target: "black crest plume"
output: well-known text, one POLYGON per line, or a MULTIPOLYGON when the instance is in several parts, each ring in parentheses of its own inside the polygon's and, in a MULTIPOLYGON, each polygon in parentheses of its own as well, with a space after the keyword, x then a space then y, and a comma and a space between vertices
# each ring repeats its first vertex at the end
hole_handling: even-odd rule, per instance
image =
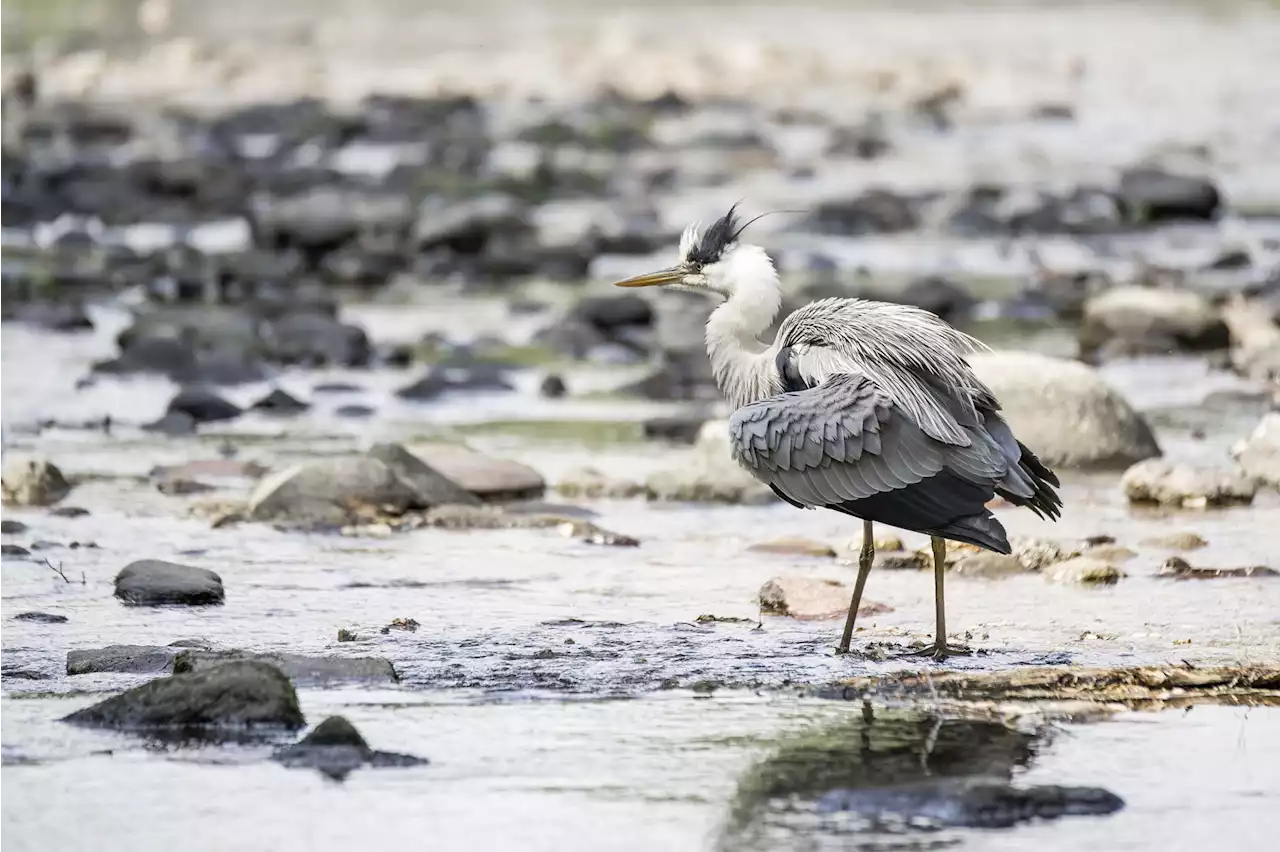
POLYGON ((797 212, 795 211, 772 211, 764 213, 740 224, 740 219, 736 213, 740 201, 731 206, 726 214, 711 224, 701 236, 699 241, 689 253, 687 260, 694 265, 703 266, 718 261, 727 247, 735 243, 743 231, 752 224, 772 212, 797 212))

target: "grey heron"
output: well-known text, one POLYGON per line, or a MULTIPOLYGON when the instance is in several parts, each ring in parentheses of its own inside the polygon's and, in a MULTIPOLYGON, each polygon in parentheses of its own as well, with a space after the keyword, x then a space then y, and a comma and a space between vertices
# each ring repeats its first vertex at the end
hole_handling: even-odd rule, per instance
POLYGON ((782 292, 773 262, 762 248, 738 240, 744 230, 734 208, 703 231, 692 225, 683 232, 676 265, 615 283, 623 287, 655 286, 714 294, 723 299, 706 320, 705 340, 717 384, 733 408, 729 427, 731 448, 736 460, 789 504, 801 508, 825 507, 863 520, 863 539, 857 579, 837 653, 848 652, 862 593, 874 559, 872 526, 875 522, 930 535, 934 565, 936 631, 934 643, 924 652, 938 659, 968 651, 947 645, 944 601, 945 539, 963 542, 1003 554, 1012 552, 1005 530, 985 505, 997 496, 1055 521, 1062 507, 1057 476, 1013 435, 991 390, 979 380, 964 356, 985 346, 921 308, 852 298, 825 298, 793 311, 781 324, 771 345, 758 340, 779 313, 782 292))

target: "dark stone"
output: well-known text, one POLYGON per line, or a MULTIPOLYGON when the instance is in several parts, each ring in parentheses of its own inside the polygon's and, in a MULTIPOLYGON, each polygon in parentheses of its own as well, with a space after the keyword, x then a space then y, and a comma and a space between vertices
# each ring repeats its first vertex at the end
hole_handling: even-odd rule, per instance
POLYGON ((429 199, 420 210, 413 231, 413 237, 418 249, 444 248, 461 255, 476 255, 486 250, 500 235, 527 230, 525 205, 511 195, 489 194, 452 204, 441 204, 438 199, 429 199))
POLYGON ((540 395, 545 398, 550 399, 560 399, 567 395, 568 391, 565 381, 559 374, 550 374, 545 376, 540 386, 540 395))
POLYGON ((198 422, 189 413, 169 411, 159 419, 143 426, 143 430, 174 436, 195 434, 198 422))
POLYGON ((283 390, 276 388, 271 391, 265 396, 252 404, 251 409, 274 414, 284 415, 295 414, 308 410, 310 405, 297 399, 283 390))
POLYGON ((412 383, 395 391, 399 398, 415 401, 428 401, 433 400, 448 392, 459 391, 509 391, 515 389, 508 380, 502 366, 477 362, 467 366, 451 367, 440 364, 434 366, 424 375, 412 383))
POLYGON ((796 226, 796 230, 839 236, 856 236, 870 234, 899 232, 913 229, 919 226, 919 217, 913 206, 906 198, 886 190, 870 190, 863 194, 849 200, 821 202, 796 226))
POLYGON ((59 506, 49 510, 49 516, 72 518, 88 516, 90 512, 82 507, 76 506, 59 506))
POLYGON ((1142 224, 1153 224, 1166 221, 1183 221, 1187 220, 1210 221, 1215 219, 1222 206, 1221 196, 1215 184, 1207 178, 1176 174, 1152 167, 1137 167, 1125 171, 1121 176, 1118 191, 1120 202, 1128 220, 1142 224))
POLYGON ((171 671, 176 651, 158 646, 115 645, 102 648, 74 650, 67 652, 66 674, 77 675, 108 672, 137 674, 162 673, 171 671))
POLYGON ((11 557, 24 558, 30 556, 30 551, 26 548, 13 544, 5 543, 0 546, 0 555, 11 557))
POLYGON ((264 340, 274 360, 287 365, 364 367, 369 365, 373 356, 372 346, 364 330, 357 326, 341 323, 336 318, 320 313, 307 311, 289 314, 269 325, 264 334, 264 340))
POLYGON ((154 560, 140 560, 132 563, 120 571, 115 580, 115 596, 126 603, 149 606, 175 604, 188 605, 223 604, 225 594, 221 578, 211 570, 154 560))
POLYGON ((312 392, 318 394, 341 393, 355 393, 362 392, 364 388, 349 382, 332 381, 319 383, 312 387, 312 392))
POLYGON ((46 624, 57 624, 66 623, 70 620, 64 615, 41 612, 24 612, 13 616, 14 620, 46 624))
POLYGON ((19 521, 8 519, 3 519, 0 523, 0 533, 7 534, 19 534, 27 530, 27 526, 19 521))
POLYGON ((376 409, 370 406, 358 404, 350 404, 338 407, 335 411, 335 414, 340 417, 349 418, 363 418, 372 416, 376 413, 376 409))
POLYGON ((243 413, 240 407, 224 399, 211 391, 199 387, 183 388, 169 403, 167 414, 185 414, 192 418, 197 424, 235 419, 243 413))
POLYGON ((197 360, 195 348, 187 341, 164 337, 132 339, 117 359, 93 365, 94 371, 110 374, 150 373, 164 375, 176 380, 183 380, 194 376, 197 370, 197 360))
POLYGON ((376 751, 371 749, 355 727, 344 717, 334 716, 326 719, 298 743, 278 750, 273 754, 272 759, 290 768, 313 768, 336 780, 341 780, 356 769, 365 766, 375 768, 420 766, 429 763, 426 759, 408 755, 376 751))
POLYGON ((953 324, 968 318, 976 304, 976 299, 965 289, 939 276, 928 276, 914 280, 899 295, 886 298, 899 303, 916 306, 928 311, 953 324))
POLYGON ((1280 572, 1265 566, 1253 566, 1238 568, 1205 568, 1192 566, 1185 559, 1175 556, 1167 559, 1163 564, 1157 576, 1161 578, 1180 580, 1202 580, 1232 578, 1271 578, 1280 577, 1280 572))
POLYGON ((93 325, 85 310, 83 305, 72 303, 34 303, 18 306, 15 317, 18 321, 56 332, 64 332, 92 330, 93 325))
POLYGON ((433 506, 450 504, 481 505, 479 498, 467 491, 397 443, 380 443, 372 447, 366 454, 384 463, 399 479, 412 487, 418 498, 415 508, 429 508, 433 506))
POLYGON ((620 392, 657 400, 716 400, 721 398, 705 353, 700 350, 673 350, 664 353, 663 362, 657 370, 644 378, 621 388, 620 392))
POLYGON ((633 293, 615 296, 597 296, 585 298, 578 302, 572 312, 573 316, 606 333, 611 330, 623 326, 634 326, 651 327, 654 321, 654 311, 650 301, 633 293))
POLYGON ((645 438, 653 440, 663 440, 683 444, 694 444, 703 425, 708 417, 689 417, 671 416, 667 417, 652 418, 643 422, 643 433, 645 438))
POLYGON ((278 668, 262 662, 246 660, 230 662, 191 673, 157 679, 65 717, 62 721, 87 726, 139 731, 160 729, 196 733, 263 728, 297 729, 303 726, 304 720, 292 683, 278 668))
POLYGON ((174 659, 173 670, 176 674, 196 672, 223 665, 229 660, 251 660, 267 663, 283 672, 294 682, 316 685, 356 682, 374 684, 394 684, 399 682, 399 677, 392 663, 381 657, 317 657, 287 653, 253 653, 239 650, 211 651, 194 649, 181 651, 174 659))

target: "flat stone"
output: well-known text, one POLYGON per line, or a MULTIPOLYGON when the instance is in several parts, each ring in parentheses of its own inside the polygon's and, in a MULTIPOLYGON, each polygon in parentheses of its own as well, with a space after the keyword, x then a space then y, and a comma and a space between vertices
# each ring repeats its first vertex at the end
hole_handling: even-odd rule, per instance
POLYGON ((250 660, 268 664, 282 671, 294 682, 313 686, 337 683, 358 682, 364 684, 396 684, 400 678, 391 662, 381 657, 321 657, 275 652, 255 653, 237 650, 225 651, 207 651, 192 649, 182 651, 174 660, 173 670, 177 673, 200 671, 225 664, 229 660, 250 660))
POLYGON ((1160 459, 1151 459, 1139 463, 1128 469, 1122 477, 1121 486, 1130 503, 1195 508, 1246 505, 1252 502, 1256 492, 1256 485, 1238 472, 1228 469, 1160 459))
POLYGON ((27 526, 21 522, 10 519, 3 519, 0 523, 0 533, 7 534, 21 534, 27 530, 27 526))
POLYGON ((159 678, 67 716, 62 721, 80 725, 124 730, 223 731, 242 732, 256 728, 295 729, 302 727, 304 720, 293 686, 282 671, 265 663, 247 660, 231 662, 202 671, 159 678))
POLYGON ((1208 543, 1205 539, 1193 532, 1177 532, 1171 534, 1144 539, 1142 543, 1147 546, 1186 551, 1204 548, 1208 543))
POLYGON ((383 462, 368 455, 322 459, 290 467, 262 480, 249 498, 248 512, 251 519, 261 521, 282 521, 300 524, 343 524, 355 522, 362 510, 397 515, 418 504, 419 496, 412 486, 401 479, 383 462))
POLYGON ((446 504, 479 505, 481 501, 473 494, 411 453, 401 445, 392 443, 382 443, 373 446, 368 452, 369 456, 386 464, 396 476, 414 488, 418 498, 415 508, 425 508, 446 504))
POLYGON ((747 551, 782 555, 803 556, 822 558, 832 558, 836 557, 836 551, 825 543, 799 538, 783 538, 775 540, 757 543, 748 546, 747 551))
POLYGON ((1029 572, 1020 560, 1012 556, 985 551, 964 556, 958 560, 951 569, 952 573, 966 577, 988 579, 1000 579, 1029 572))
POLYGON ((542 498, 546 488, 545 480, 537 471, 527 465, 510 460, 492 457, 458 444, 434 443, 412 445, 410 452, 431 468, 485 502, 542 498))
POLYGON ((66 671, 69 676, 99 673, 123 673, 138 674, 171 672, 174 658, 179 651, 167 647, 130 645, 114 645, 103 648, 71 650, 67 654, 66 671))
POLYGON ((49 624, 60 624, 69 622, 68 617, 64 615, 41 612, 23 612, 13 616, 14 620, 34 623, 49 624))
MULTIPOLYGON (((847 614, 852 594, 852 587, 836 581, 793 576, 772 578, 762 586, 759 593, 759 602, 764 612, 806 620, 821 620, 842 617, 847 614)), ((862 601, 858 611, 859 616, 871 616, 894 611, 891 607, 871 601, 862 601)))
POLYGON ((222 604, 225 596, 221 578, 214 572, 206 569, 155 560, 138 560, 121 570, 115 580, 115 596, 126 603, 145 606, 180 604, 185 605, 222 604))
POLYGON ((1081 556, 1048 566, 1042 571, 1045 579, 1053 583, 1065 585, 1084 585, 1088 586, 1113 585, 1126 576, 1123 571, 1107 562, 1085 556, 1081 556))
POLYGON ((1164 562, 1157 576, 1164 579, 1187 580, 1202 580, 1232 578, 1271 578, 1280 577, 1280 572, 1265 566, 1255 566, 1225 569, 1194 567, 1185 560, 1175 556, 1168 559, 1164 562))

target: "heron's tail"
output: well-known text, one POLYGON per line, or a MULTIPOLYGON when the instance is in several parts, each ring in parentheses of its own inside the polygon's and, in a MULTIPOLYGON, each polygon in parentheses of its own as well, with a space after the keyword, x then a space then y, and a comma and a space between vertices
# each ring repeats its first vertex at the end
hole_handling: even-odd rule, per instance
POLYGON ((1011 554, 1011 548, 1005 529, 989 511, 984 513, 958 519, 943 527, 929 530, 930 534, 951 540, 970 544, 1005 555, 1011 554))

